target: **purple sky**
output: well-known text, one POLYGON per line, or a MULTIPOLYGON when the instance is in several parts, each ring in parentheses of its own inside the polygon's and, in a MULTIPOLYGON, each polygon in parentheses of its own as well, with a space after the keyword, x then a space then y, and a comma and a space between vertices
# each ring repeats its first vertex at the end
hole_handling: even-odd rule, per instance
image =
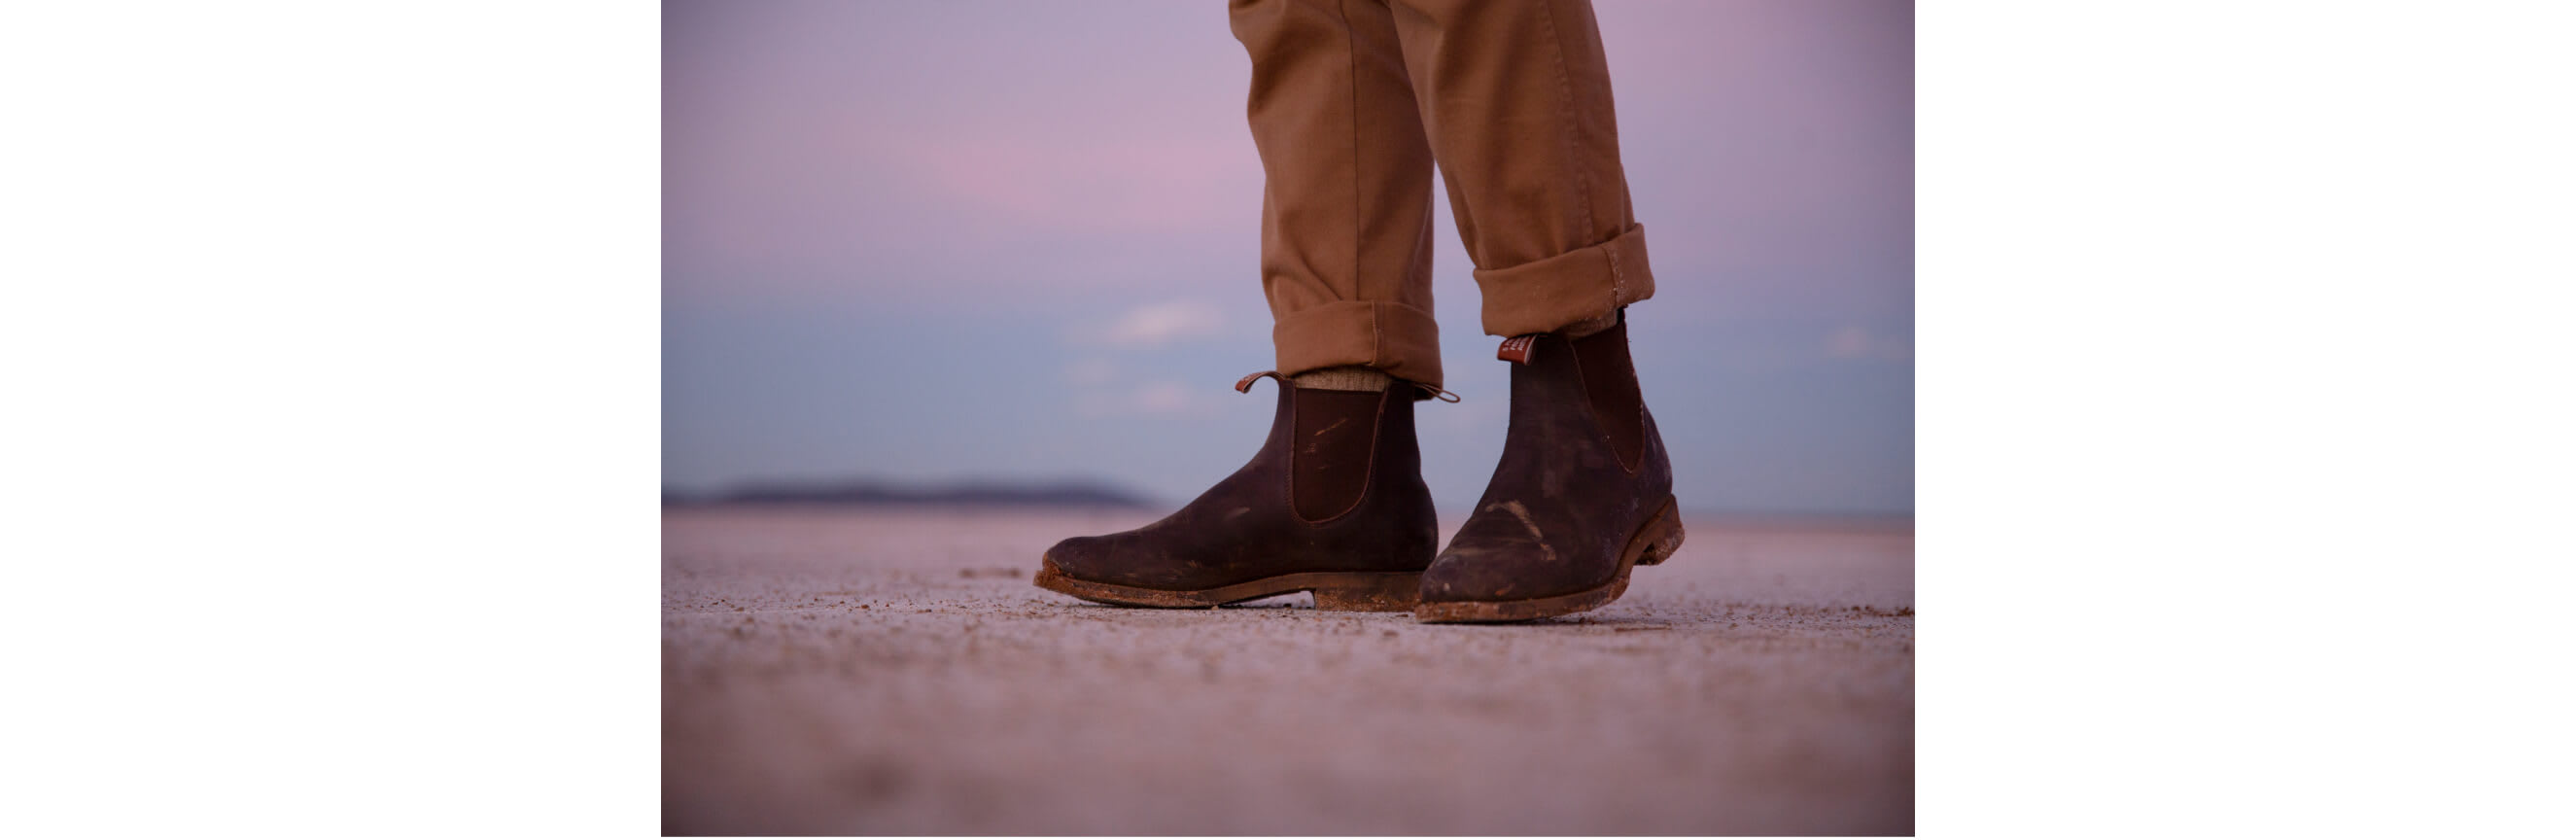
MULTIPOLYGON (((1256 265, 1261 171, 1243 116, 1249 64, 1214 2, 896 3, 672 0, 665 7, 664 478, 672 488, 705 489, 748 478, 1105 478, 1180 502, 1237 467, 1257 446, 1271 414, 1268 385, 1238 396, 1230 383, 1272 363, 1256 265)), ((1659 296, 1630 311, 1641 379, 1675 458, 1677 494, 1702 510, 1860 512, 1912 510, 1912 11, 1887 0, 1604 2, 1599 4, 1637 216, 1649 228, 1659 296)), ((1473 503, 1499 451, 1507 401, 1506 371, 1477 327, 1476 290, 1443 203, 1435 290, 1450 383, 1466 402, 1423 406, 1426 474, 1446 511, 1473 503)))

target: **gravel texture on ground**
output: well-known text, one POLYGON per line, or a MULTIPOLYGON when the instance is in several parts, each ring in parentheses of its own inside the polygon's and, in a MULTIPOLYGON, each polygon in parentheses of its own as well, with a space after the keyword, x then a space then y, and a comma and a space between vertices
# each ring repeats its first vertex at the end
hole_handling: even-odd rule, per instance
POLYGON ((1121 530, 1154 518, 1141 512, 674 509, 665 512, 662 575, 663 830, 675 834, 1910 834, 1913 830, 1913 537, 1911 524, 1729 523, 1685 516, 1689 540, 1670 563, 1637 569, 1626 597, 1595 612, 1518 626, 1418 625, 1408 615, 1316 612, 1303 594, 1213 610, 1142 610, 1092 605, 1031 586, 1041 551, 1061 537, 1121 530))

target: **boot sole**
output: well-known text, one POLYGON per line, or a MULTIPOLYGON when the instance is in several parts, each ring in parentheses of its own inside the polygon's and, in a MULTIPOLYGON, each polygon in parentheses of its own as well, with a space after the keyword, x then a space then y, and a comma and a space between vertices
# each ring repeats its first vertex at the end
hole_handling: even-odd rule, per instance
POLYGON ((1208 608, 1302 591, 1312 592, 1317 611, 1402 612, 1413 610, 1419 601, 1420 573, 1307 572, 1275 576, 1216 588, 1193 590, 1161 590, 1088 581, 1066 576, 1046 560, 1033 581, 1039 587, 1092 602, 1116 606, 1163 608, 1208 608))
POLYGON ((1421 603, 1414 611, 1415 620, 1424 623, 1492 623, 1526 621, 1584 612, 1608 604, 1625 593, 1633 566, 1659 564, 1672 557, 1686 536, 1678 516, 1676 500, 1669 496, 1656 512, 1632 535, 1622 552, 1620 569, 1612 580, 1601 587, 1571 594, 1510 601, 1450 601, 1421 603))

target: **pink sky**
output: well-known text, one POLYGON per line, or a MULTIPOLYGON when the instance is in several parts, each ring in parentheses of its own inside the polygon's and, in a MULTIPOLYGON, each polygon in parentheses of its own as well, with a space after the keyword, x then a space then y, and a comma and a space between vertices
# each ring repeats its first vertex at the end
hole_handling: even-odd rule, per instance
MULTIPOLYGON (((1218 407, 1197 386, 1267 366, 1267 316, 1256 273, 1261 172, 1243 115, 1250 66, 1217 3, 882 3, 677 0, 665 5, 666 480, 704 484, 785 471, 1003 474, 1026 466, 1112 476, 1130 468, 1044 450, 978 464, 971 455, 924 461, 888 440, 953 433, 927 414, 914 426, 858 403, 842 418, 816 415, 811 395, 868 384, 849 369, 840 329, 927 330, 906 348, 972 340, 977 357, 1045 367, 1067 410, 1143 404, 1206 417, 1218 407), (1199 326, 1135 332, 1143 322, 1199 326)), ((1857 476, 1870 490, 1815 486, 1802 506, 1911 507, 1912 63, 1911 6, 1882 0, 1634 1, 1599 4, 1635 204, 1651 240, 1660 293, 1639 311, 1641 353, 1663 344, 1673 400, 1722 407, 1752 399, 1791 412, 1712 435, 1709 469, 1814 483, 1819 475, 1857 476), (1809 364, 1828 365, 1812 379, 1720 380, 1809 364)), ((1492 351, 1476 329, 1474 285, 1443 209, 1436 290, 1453 377, 1498 397, 1499 374, 1471 364, 1492 351)), ((1197 474, 1176 462, 1154 489, 1183 494, 1197 474)), ((1496 414, 1458 408, 1460 430, 1482 435, 1496 414)), ((1751 485, 1702 496, 1759 499, 1751 485)), ((1152 436, 1102 424, 1114 453, 1121 435, 1152 436)))

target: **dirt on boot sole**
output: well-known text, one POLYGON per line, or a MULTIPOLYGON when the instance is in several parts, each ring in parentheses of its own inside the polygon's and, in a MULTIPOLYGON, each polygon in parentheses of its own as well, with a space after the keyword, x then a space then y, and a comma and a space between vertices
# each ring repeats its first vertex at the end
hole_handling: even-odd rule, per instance
POLYGON ((1316 610, 1358 612, 1406 612, 1418 605, 1420 573, 1313 572, 1293 573, 1207 589, 1191 590, 1160 590, 1081 580, 1062 574, 1051 561, 1044 561, 1034 580, 1036 586, 1092 602, 1116 606, 1159 608, 1209 608, 1303 591, 1312 592, 1316 610))

